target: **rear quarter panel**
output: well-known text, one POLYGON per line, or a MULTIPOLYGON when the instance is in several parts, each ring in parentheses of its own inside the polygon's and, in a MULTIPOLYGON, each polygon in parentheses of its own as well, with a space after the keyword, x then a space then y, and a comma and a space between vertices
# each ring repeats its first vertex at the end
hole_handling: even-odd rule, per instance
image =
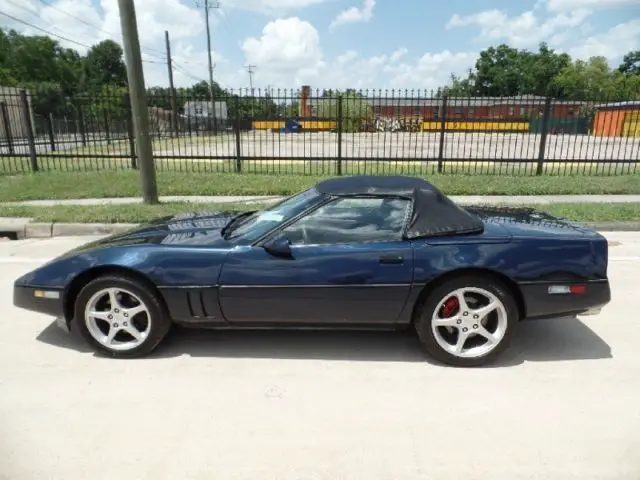
MULTIPOLYGON (((608 256, 606 239, 598 234, 570 238, 550 235, 545 237, 515 237, 485 243, 480 239, 457 237, 434 239, 415 244, 415 285, 411 295, 415 300, 424 289, 424 286, 444 275, 464 269, 477 269, 493 271, 506 277, 516 284, 523 296, 525 317, 532 318, 572 311, 572 305, 561 304, 565 299, 553 298, 546 294, 548 283, 578 283, 590 281, 606 281, 608 256)), ((579 300, 588 306, 592 299, 584 298, 579 300)), ((408 312, 404 312, 403 321, 409 321, 408 312)), ((601 297, 607 300, 604 294, 594 300, 597 304, 601 297)))
POLYGON ((443 274, 462 268, 476 268, 493 270, 506 276, 516 282, 559 281, 581 281, 601 278, 600 266, 595 260, 591 242, 583 240, 539 239, 514 238, 507 242, 497 243, 469 243, 463 239, 452 238, 425 242, 415 247, 415 283, 426 283, 443 274))

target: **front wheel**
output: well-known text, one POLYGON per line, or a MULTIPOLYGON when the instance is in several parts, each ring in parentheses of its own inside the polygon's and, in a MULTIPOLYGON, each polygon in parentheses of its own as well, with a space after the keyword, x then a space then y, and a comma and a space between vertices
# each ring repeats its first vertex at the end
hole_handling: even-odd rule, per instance
POLYGON ((170 329, 171 322, 162 303, 154 291, 134 279, 122 276, 104 276, 89 282, 79 294, 75 304, 75 321, 81 334, 96 350, 114 357, 127 358, 143 356, 154 350, 170 329))
POLYGON ((420 340, 428 354, 440 361, 451 365, 468 367, 485 365, 495 360, 508 348, 513 329, 519 318, 517 305, 508 288, 492 279, 472 276, 451 279, 436 288, 428 296, 419 311, 415 326, 420 340))

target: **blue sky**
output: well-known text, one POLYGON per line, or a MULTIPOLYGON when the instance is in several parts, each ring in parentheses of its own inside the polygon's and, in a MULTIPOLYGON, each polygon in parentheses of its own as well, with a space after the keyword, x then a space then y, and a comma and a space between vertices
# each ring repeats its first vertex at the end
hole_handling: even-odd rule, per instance
MULTIPOLYGON (((445 84, 452 72, 461 74, 471 67, 481 49, 504 42, 514 47, 533 49, 542 41, 577 58, 601 55, 608 58, 612 66, 618 64, 624 54, 633 49, 640 49, 640 0, 416 0, 412 2, 393 0, 220 0, 220 8, 210 10, 215 63, 214 78, 226 87, 248 87, 250 78, 243 66, 255 64, 254 87, 294 88, 307 83, 316 88, 395 88, 432 89, 445 84)), ((167 76, 164 61, 164 30, 169 30, 176 67, 175 81, 182 86, 207 77, 207 65, 203 0, 135 0, 145 62, 145 74, 148 85, 167 85, 167 76)), ((117 0, 0 0, 0 11, 68 38, 66 45, 83 50, 75 41, 85 45, 107 38, 121 41, 117 0)), ((29 33, 36 33, 33 29, 0 16, 1 24, 29 33)))

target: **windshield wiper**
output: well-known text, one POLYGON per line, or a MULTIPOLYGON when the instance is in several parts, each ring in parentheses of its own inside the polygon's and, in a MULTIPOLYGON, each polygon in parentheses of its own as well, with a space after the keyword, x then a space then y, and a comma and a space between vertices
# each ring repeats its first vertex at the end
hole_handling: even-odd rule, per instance
POLYGON ((223 227, 221 231, 221 236, 226 239, 226 233, 229 232, 231 227, 236 224, 239 220, 247 217, 255 213, 258 210, 253 210, 255 211, 250 211, 244 212, 236 216, 230 220, 228 224, 223 227))

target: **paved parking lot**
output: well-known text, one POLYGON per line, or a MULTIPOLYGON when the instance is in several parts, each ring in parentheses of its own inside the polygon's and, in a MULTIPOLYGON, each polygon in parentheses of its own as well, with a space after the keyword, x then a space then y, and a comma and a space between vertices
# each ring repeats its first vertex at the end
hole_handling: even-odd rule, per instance
POLYGON ((125 479, 148 480, 205 479, 297 480, 388 479, 559 479, 637 480, 640 476, 640 350, 638 346, 638 314, 633 301, 640 291, 640 233, 609 234, 613 301, 600 316, 577 319, 557 319, 520 325, 514 345, 500 364, 484 369, 451 369, 427 361, 412 334, 279 332, 175 332, 155 355, 147 359, 118 361, 94 356, 74 334, 69 336, 55 328, 52 318, 12 308, 12 280, 44 261, 90 238, 0 241, 0 455, 0 479, 125 479))

